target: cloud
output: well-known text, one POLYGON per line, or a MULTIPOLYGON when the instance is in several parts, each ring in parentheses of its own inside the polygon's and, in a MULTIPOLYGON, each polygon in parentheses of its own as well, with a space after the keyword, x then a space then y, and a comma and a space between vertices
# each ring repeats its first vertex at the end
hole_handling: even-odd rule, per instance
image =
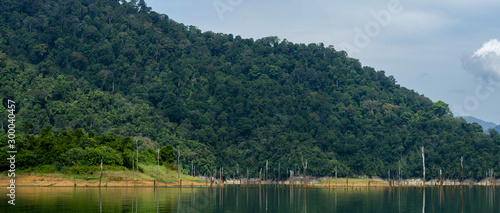
POLYGON ((493 39, 483 44, 483 46, 473 54, 473 57, 486 57, 490 54, 494 53, 496 56, 500 56, 500 43, 497 39, 493 39))
POLYGON ((411 35, 415 36, 417 34, 421 35, 432 34, 437 30, 441 30, 451 23, 453 21, 446 17, 446 15, 433 12, 415 11, 406 11, 394 18, 393 28, 395 29, 398 36, 406 36, 411 35))
POLYGON ((493 39, 485 43, 484 43, 482 47, 474 52, 471 56, 462 58, 462 65, 464 69, 478 76, 487 83, 494 84, 500 84, 500 43, 497 39, 493 39))

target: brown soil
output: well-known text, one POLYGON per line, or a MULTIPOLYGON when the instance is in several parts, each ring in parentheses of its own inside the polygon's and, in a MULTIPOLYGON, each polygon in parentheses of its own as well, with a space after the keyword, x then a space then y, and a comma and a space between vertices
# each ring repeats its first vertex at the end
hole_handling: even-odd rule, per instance
MULTIPOLYGON (((75 180, 59 177, 55 177, 40 175, 22 175, 15 178, 16 183, 16 187, 99 187, 99 180, 75 180)), ((172 184, 168 184, 147 180, 134 181, 130 180, 124 180, 120 181, 105 181, 101 182, 101 187, 155 187, 153 186, 162 187, 178 187, 179 183, 172 184)), ((189 182, 183 181, 182 183, 182 187, 205 187, 210 186, 210 183, 189 182)), ((10 179, 3 177, 0 181, 0 187, 7 187, 10 183, 10 179)), ((348 187, 365 187, 368 185, 365 183, 350 183, 348 187)), ((374 187, 378 186, 388 186, 388 184, 382 183, 372 183, 369 185, 374 187)), ((308 186, 317 187, 328 187, 328 184, 316 184, 308 186)), ((337 187, 345 187, 345 184, 338 184, 337 187)), ((330 184, 331 187, 335 187, 335 184, 330 184)), ((214 183, 213 187, 220 186, 215 184, 214 183)))
MULTIPOLYGON (((22 175, 15 178, 16 187, 82 187, 99 187, 99 180, 74 180, 65 178, 57 177, 53 177, 41 175, 22 175)), ((167 184, 150 180, 142 180, 138 181, 126 180, 120 181, 101 181, 101 187, 151 187, 155 186, 160 187, 177 187, 180 185, 178 183, 174 184, 167 184)), ((206 186, 206 183, 186 182, 182 182, 182 187, 195 187, 206 186)), ((3 177, 0 181, 0 186, 5 187, 9 186, 10 182, 10 178, 3 177)))
MULTIPOLYGON (((55 177, 40 175, 21 175, 15 178, 16 183, 16 187, 99 187, 99 180, 74 180, 61 177, 55 177)), ((101 184, 102 187, 155 187, 153 186, 162 187, 178 187, 180 183, 168 184, 147 180, 134 181, 130 180, 122 180, 120 181, 103 181, 101 184)), ((182 181, 182 187, 209 187, 211 183, 205 183, 182 181)), ((330 184, 326 183, 327 184, 314 184, 307 186, 310 187, 320 188, 337 187, 345 187, 345 184, 336 184, 334 183, 330 184)), ((0 181, 0 187, 8 187, 10 179, 4 176, 0 181)), ((374 182, 369 185, 371 187, 385 187, 390 186, 386 183, 380 182, 374 182)), ((368 187, 367 183, 349 183, 349 187, 368 187)), ((221 186, 214 184, 213 186, 214 187, 221 186)))
MULTIPOLYGON (((380 182, 373 182, 368 185, 368 183, 350 183, 349 182, 348 187, 388 187, 389 185, 388 183, 380 182)), ((322 184, 314 184, 314 187, 324 188, 333 187, 346 187, 346 185, 345 183, 341 184, 340 183, 336 184, 335 183, 327 184, 329 183, 326 183, 322 184)))

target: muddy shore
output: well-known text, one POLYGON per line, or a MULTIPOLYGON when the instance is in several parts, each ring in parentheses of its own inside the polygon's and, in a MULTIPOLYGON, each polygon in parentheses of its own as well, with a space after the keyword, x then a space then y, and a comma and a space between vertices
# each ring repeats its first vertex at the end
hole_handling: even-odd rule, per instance
MULTIPOLYGON (((55 177, 48 175, 39 175, 25 174, 23 175, 18 175, 15 179, 16 183, 16 187, 99 187, 99 180, 91 180, 73 179, 62 177, 55 177)), ((101 182, 101 187, 179 187, 179 182, 167 184, 153 180, 140 180, 124 179, 126 180, 114 181, 109 180, 101 182)), ((180 187, 204 187, 235 186, 239 185, 239 181, 228 181, 224 183, 218 182, 214 182, 211 186, 210 182, 206 182, 200 179, 200 182, 186 181, 182 181, 180 187)), ((388 187, 390 183, 382 181, 372 181, 368 182, 349 182, 347 187, 388 187)), ((310 187, 317 187, 321 188, 334 187, 346 187, 346 182, 336 182, 332 181, 329 183, 311 183, 307 185, 310 187)), ((463 185, 495 185, 500 186, 499 181, 490 181, 484 180, 479 182, 475 182, 468 180, 463 183, 463 185)), ((412 179, 410 180, 406 180, 400 185, 409 186, 423 186, 422 181, 417 179, 412 179)), ((10 179, 3 175, 0 179, 0 187, 8 187, 10 179)), ((460 182, 451 180, 446 180, 442 185, 453 186, 460 185, 460 182)), ((425 186, 437 186, 440 184, 436 181, 427 181, 425 186)), ((285 181, 281 184, 289 185, 289 182, 285 181)), ((300 182, 296 182, 294 186, 300 186, 300 182)), ((277 183, 266 183, 270 185, 277 183)), ((243 181, 242 185, 247 186, 243 181)), ((258 181, 256 184, 250 184, 253 185, 258 185, 258 181)), ((397 187, 399 184, 394 183, 397 187)))

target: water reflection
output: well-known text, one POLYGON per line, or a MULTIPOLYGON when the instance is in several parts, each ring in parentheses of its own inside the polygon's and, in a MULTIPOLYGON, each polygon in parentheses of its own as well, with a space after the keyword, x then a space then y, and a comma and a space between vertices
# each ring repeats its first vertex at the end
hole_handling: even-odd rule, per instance
MULTIPOLYGON (((193 188, 86 188, 18 188, 16 196, 16 208, 11 208, 7 212, 104 212, 244 212, 372 212, 420 212, 453 212, 500 212, 499 206, 500 200, 495 187, 445 187, 407 188, 400 187, 388 188, 352 188, 318 188, 286 187, 273 185, 258 187, 193 188)), ((4 209, 9 207, 5 198, 0 198, 0 208, 4 209)), ((5 189, 0 189, 0 193, 4 193, 5 189)))
POLYGON ((157 211, 156 212, 158 213, 159 211, 159 200, 158 191, 160 191, 155 189, 155 195, 157 202, 157 209, 156 207, 157 211))
POLYGON ((398 188, 398 207, 399 213, 401 213, 401 188, 398 188))
POLYGON ((425 207, 426 199, 425 198, 426 190, 424 187, 423 192, 423 202, 422 209, 422 213, 425 213, 425 207))

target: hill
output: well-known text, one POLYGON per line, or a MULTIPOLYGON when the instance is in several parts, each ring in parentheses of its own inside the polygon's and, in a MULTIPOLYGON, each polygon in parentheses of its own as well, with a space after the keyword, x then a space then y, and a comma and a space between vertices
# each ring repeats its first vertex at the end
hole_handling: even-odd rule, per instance
MULTIPOLYGON (((151 11, 143 1, 79 0, 49 0, 35 1, 22 0, 18 1, 2 1, 0 9, 0 94, 5 108, 8 98, 17 102, 15 124, 23 135, 19 136, 19 167, 31 167, 37 164, 50 164, 60 168, 79 164, 64 158, 71 149, 100 149, 108 143, 104 138, 98 143, 56 143, 48 150, 43 144, 49 140, 42 137, 58 137, 61 142, 69 135, 74 138, 115 137, 114 141, 124 141, 126 149, 115 153, 128 160, 133 149, 132 139, 138 141, 141 153, 167 145, 181 149, 181 164, 188 165, 193 164, 199 174, 208 174, 223 167, 227 177, 247 169, 253 177, 268 163, 269 174, 285 177, 290 170, 303 174, 304 160, 308 162, 307 174, 316 176, 333 175, 337 167, 339 176, 365 175, 386 177, 389 170, 393 177, 401 164, 402 177, 419 177, 422 173, 420 146, 425 146, 427 177, 436 177, 440 169, 448 177, 459 177, 460 157, 465 157, 464 169, 468 178, 482 178, 488 169, 500 170, 498 154, 500 142, 498 133, 484 135, 481 127, 453 117, 446 103, 439 101, 435 103, 414 91, 398 85, 394 78, 361 63, 344 52, 322 44, 298 44, 275 37, 252 39, 221 33, 203 32, 195 27, 175 22, 166 15, 151 11), (38 161, 22 161, 33 157, 36 152, 38 161)), ((1 118, 7 118, 8 111, 0 108, 1 118)), ((7 144, 7 135, 1 132, 3 144, 7 144)), ((112 145, 110 149, 120 149, 120 143, 112 145)), ((185 173, 190 171, 190 166, 183 166, 185 173)), ((128 167, 127 160, 120 165, 128 167)), ((121 164, 118 160, 108 164, 121 164)))
MULTIPOLYGON (((498 125, 494 123, 485 121, 471 116, 462 116, 461 118, 465 119, 468 123, 477 123, 482 126, 483 130, 483 131, 486 135, 488 133, 488 129, 495 129, 498 125)), ((498 129, 497 130, 498 132, 498 129)))

